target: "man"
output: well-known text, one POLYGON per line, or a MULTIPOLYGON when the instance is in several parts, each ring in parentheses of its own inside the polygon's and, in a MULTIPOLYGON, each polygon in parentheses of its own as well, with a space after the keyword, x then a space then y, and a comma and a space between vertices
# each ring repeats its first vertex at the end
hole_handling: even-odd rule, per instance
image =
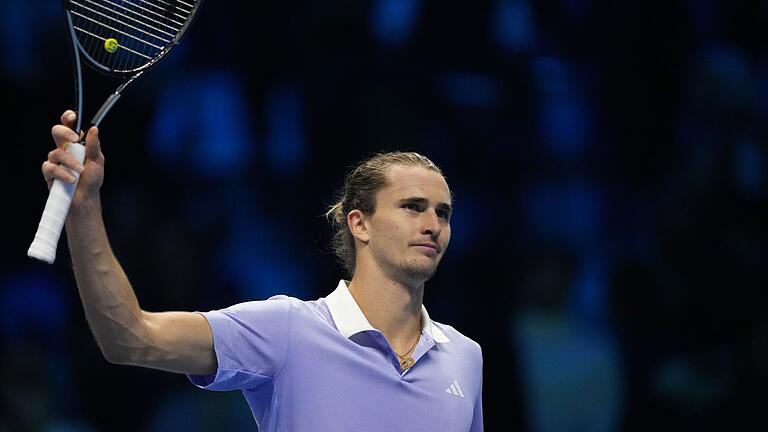
POLYGON ((433 275, 450 241, 451 192, 439 169, 425 157, 415 153, 385 153, 363 162, 348 175, 338 203, 327 212, 337 231, 333 245, 352 278, 341 282, 329 296, 311 302, 285 296, 238 304, 226 309, 204 313, 182 312, 143 312, 127 278, 111 250, 101 216, 100 191, 104 173, 104 160, 96 128, 91 128, 86 135, 86 161, 80 166, 63 148, 79 138, 72 130, 76 115, 68 110, 51 132, 58 148, 50 153, 42 169, 50 188, 53 178, 72 182, 75 178, 64 167, 81 173, 66 225, 75 276, 88 321, 105 358, 112 363, 141 366, 186 374, 195 385, 210 390, 242 390, 261 431, 482 431, 482 357, 479 345, 450 326, 432 321, 422 303, 425 282, 433 275))

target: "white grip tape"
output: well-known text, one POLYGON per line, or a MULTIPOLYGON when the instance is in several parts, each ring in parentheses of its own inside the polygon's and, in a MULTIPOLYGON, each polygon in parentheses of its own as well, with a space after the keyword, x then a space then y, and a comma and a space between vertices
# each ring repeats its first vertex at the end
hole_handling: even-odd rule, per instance
MULTIPOLYGON (((34 239, 28 251, 28 256, 50 264, 55 261, 57 246, 79 178, 79 172, 68 170, 77 180, 73 183, 66 183, 57 179, 53 182, 45 208, 34 239)), ((85 158, 85 146, 78 143, 69 143, 66 148, 66 152, 73 156, 82 164, 85 158)))

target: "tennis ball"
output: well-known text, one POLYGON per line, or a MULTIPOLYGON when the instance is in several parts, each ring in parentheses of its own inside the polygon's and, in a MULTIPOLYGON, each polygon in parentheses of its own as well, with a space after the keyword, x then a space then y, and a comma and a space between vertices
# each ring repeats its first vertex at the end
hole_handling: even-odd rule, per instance
POLYGON ((117 51, 119 45, 116 39, 112 38, 109 38, 105 40, 104 45, 105 50, 109 53, 113 53, 117 51))

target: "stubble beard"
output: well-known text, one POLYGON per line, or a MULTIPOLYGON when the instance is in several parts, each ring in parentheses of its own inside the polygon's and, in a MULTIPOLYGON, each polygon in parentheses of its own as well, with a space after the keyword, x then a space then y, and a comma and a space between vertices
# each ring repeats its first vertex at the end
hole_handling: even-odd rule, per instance
POLYGON ((422 284, 432 278, 436 272, 439 262, 434 259, 428 263, 421 262, 425 258, 406 257, 408 258, 398 260, 398 256, 381 250, 382 254, 375 253, 378 257, 379 264, 384 272, 388 274, 392 279, 409 286, 414 286, 422 284))
POLYGON ((437 263, 426 265, 419 263, 417 259, 410 259, 400 266, 404 276, 409 280, 422 283, 427 281, 433 277, 436 272, 438 264, 437 263))

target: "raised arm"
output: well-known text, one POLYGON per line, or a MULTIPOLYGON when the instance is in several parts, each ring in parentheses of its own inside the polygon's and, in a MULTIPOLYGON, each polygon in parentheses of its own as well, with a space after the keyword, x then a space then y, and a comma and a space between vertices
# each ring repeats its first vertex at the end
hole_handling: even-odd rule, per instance
POLYGON ((79 136, 71 129, 75 123, 75 112, 67 111, 62 115, 61 124, 54 126, 52 133, 57 148, 50 153, 41 170, 50 188, 54 178, 69 182, 75 180, 62 166, 79 171, 80 177, 65 226, 78 289, 88 323, 105 358, 113 363, 134 365, 188 374, 203 375, 216 373, 217 366, 211 330, 206 319, 200 314, 188 312, 173 312, 153 313, 142 310, 126 275, 112 252, 103 222, 99 191, 104 178, 104 157, 101 151, 97 128, 91 128, 86 135, 86 159, 82 166, 64 150, 68 142, 76 142, 79 136))

